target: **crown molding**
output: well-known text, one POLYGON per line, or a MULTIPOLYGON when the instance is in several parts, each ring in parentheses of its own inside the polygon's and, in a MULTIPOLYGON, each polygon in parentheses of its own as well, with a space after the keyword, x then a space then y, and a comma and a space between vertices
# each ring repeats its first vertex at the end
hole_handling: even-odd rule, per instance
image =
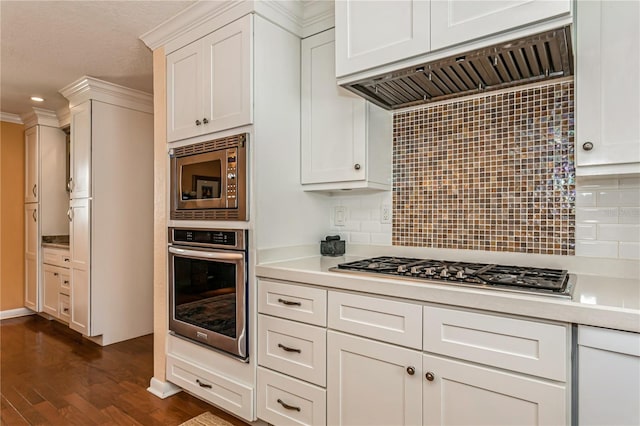
POLYGON ((17 124, 24 124, 23 120, 22 119, 19 115, 10 113, 0 112, 0 121, 5 122, 17 124))
POLYGON ((25 125, 25 128, 29 128, 37 125, 41 125, 53 127, 59 127, 59 121, 56 112, 54 111, 33 107, 31 112, 20 115, 25 125))
POLYGON ((329 29, 335 27, 335 1, 317 0, 311 0, 309 1, 305 1, 304 6, 302 32, 301 37, 305 38, 315 34, 329 29))
POLYGON ((94 78, 89 76, 85 76, 58 91, 69 100, 69 109, 91 99, 111 104, 129 108, 143 112, 153 113, 153 97, 151 94, 94 78))
POLYGON ((59 121, 60 128, 64 128, 65 127, 70 126, 71 115, 70 114, 70 110, 68 106, 65 106, 56 111, 59 121))

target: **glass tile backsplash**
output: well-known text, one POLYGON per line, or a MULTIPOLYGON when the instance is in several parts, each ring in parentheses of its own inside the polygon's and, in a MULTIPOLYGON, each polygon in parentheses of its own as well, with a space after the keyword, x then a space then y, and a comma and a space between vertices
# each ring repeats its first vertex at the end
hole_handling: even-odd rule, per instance
POLYGON ((574 132, 574 92, 572 80, 442 103, 396 113, 394 119, 393 176, 393 216, 392 245, 566 255, 575 255, 575 207, 574 132))

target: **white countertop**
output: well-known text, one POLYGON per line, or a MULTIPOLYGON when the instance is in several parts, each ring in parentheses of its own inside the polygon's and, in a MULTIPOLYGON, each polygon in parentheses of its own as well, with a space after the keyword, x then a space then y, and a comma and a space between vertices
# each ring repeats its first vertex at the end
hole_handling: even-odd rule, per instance
POLYGON ((447 284, 386 278, 328 271, 328 269, 341 263, 362 259, 362 256, 347 256, 337 257, 314 256, 297 259, 260 264, 256 266, 256 276, 266 278, 303 283, 335 289, 347 290, 408 299, 420 302, 429 302, 565 322, 597 326, 636 332, 640 332, 640 279, 619 278, 585 274, 577 274, 577 280, 572 299, 538 295, 532 295, 495 290, 478 289, 447 284))

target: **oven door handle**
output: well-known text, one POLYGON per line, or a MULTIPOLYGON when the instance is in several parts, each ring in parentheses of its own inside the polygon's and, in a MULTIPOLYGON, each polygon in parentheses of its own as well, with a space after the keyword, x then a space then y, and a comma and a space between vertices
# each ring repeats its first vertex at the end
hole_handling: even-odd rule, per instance
POLYGON ((244 258, 244 254, 240 253, 232 253, 210 252, 192 250, 173 247, 169 247, 169 252, 175 254, 189 256, 199 258, 213 259, 222 260, 241 260, 244 258))

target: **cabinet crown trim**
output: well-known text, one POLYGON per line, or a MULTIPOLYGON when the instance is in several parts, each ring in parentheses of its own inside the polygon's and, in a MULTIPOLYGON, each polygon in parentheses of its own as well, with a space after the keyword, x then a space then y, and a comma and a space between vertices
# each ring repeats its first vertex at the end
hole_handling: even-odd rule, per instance
POLYGON ((26 129, 37 125, 43 125, 52 127, 56 127, 56 128, 60 126, 59 119, 54 111, 33 107, 33 111, 29 113, 23 114, 21 117, 26 129))
POLYGON ((83 76, 78 80, 70 84, 59 91, 63 96, 69 100, 69 107, 72 108, 90 99, 92 99, 137 110, 142 112, 153 113, 153 97, 151 94, 87 76, 83 76))

